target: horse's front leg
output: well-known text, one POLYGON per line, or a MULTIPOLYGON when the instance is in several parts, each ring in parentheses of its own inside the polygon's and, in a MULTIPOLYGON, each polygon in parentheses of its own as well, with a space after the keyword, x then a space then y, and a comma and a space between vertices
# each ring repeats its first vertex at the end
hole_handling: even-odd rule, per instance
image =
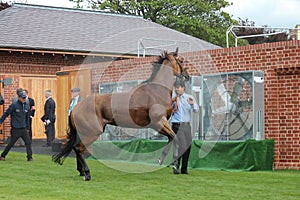
POLYGON ((158 163, 160 165, 162 165, 164 161, 165 158, 169 152, 170 148, 172 144, 176 144, 177 139, 176 135, 174 138, 169 138, 167 145, 165 146, 162 152, 162 154, 160 158, 159 156, 158 163))
POLYGON ((80 176, 84 176, 84 180, 87 181, 89 181, 91 178, 90 171, 84 157, 84 148, 79 145, 75 147, 74 146, 74 150, 76 154, 77 170, 79 171, 80 175, 80 176))
POLYGON ((176 136, 171 127, 166 117, 162 117, 162 120, 161 118, 160 123, 162 126, 161 130, 159 132, 162 134, 167 136, 168 138, 168 142, 164 149, 163 150, 161 157, 158 159, 158 163, 160 166, 163 162, 168 153, 170 148, 173 143, 173 142, 177 140, 176 136))
POLYGON ((167 144, 164 148, 162 152, 161 158, 160 156, 158 159, 158 164, 161 165, 163 164, 164 160, 168 153, 171 145, 172 144, 172 140, 169 139, 167 144))

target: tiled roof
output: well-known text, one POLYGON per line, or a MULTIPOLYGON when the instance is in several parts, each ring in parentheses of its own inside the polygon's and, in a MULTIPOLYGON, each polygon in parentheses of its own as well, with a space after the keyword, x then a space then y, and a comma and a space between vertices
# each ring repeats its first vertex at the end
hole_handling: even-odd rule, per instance
POLYGON ((97 11, 74 9, 53 7, 22 4, 13 4, 12 7, 6 9, 0 12, 0 48, 28 49, 75 52, 92 52, 112 54, 133 54, 142 53, 146 48, 146 54, 150 54, 154 55, 160 53, 164 50, 174 51, 178 45, 180 52, 186 52, 213 49, 220 47, 199 39, 182 33, 152 22, 137 16, 114 14, 97 11))

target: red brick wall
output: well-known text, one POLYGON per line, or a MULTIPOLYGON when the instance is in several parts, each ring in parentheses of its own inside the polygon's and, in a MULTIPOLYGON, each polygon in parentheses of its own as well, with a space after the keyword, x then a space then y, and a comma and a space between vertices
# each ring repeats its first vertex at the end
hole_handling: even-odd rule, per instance
POLYGON ((300 169, 300 148, 299 119, 300 99, 299 84, 300 74, 298 70, 300 69, 300 41, 290 41, 288 42, 282 42, 256 45, 233 48, 221 49, 204 52, 195 52, 186 56, 189 66, 197 69, 203 74, 207 73, 240 71, 251 70, 260 70, 264 71, 265 81, 265 133, 266 138, 271 138, 275 140, 275 146, 274 169, 300 169))
POLYGON ((195 64, 196 55, 188 56, 186 60, 192 60, 192 66, 198 69, 205 71, 205 73, 209 72, 214 64, 218 72, 242 71, 247 70, 260 70, 264 71, 265 79, 265 138, 271 138, 275 140, 275 156, 274 165, 275 169, 300 169, 300 153, 299 115, 300 101, 299 82, 300 74, 297 69, 300 68, 300 41, 292 41, 288 42, 282 42, 249 46, 208 51, 211 58, 210 66, 202 63, 207 63, 207 59, 198 60, 195 64), (206 65, 205 69, 202 68, 206 65))
MULTIPOLYGON (((185 65, 191 75, 197 75, 224 72, 230 72, 250 70, 262 70, 265 74, 265 132, 266 138, 271 138, 275 140, 275 169, 295 169, 300 170, 300 135, 299 131, 300 93, 299 89, 300 67, 300 41, 290 41, 288 42, 282 42, 241 47, 221 49, 181 54, 185 59, 185 65)), ((79 65, 82 63, 97 62, 97 60, 88 61, 83 57, 77 56, 64 60, 62 55, 19 53, 0 52, 0 78, 9 77, 13 77, 14 82, 10 89, 5 88, 5 94, 10 97, 14 96, 15 90, 18 86, 18 73, 53 75, 64 66, 64 70, 79 68, 92 68, 92 91, 97 92, 99 83, 126 80, 146 79, 151 73, 151 64, 156 58, 143 58, 93 64, 79 65)))
POLYGON ((279 142, 278 157, 279 161, 277 167, 280 168, 286 168, 299 169, 300 167, 300 130, 300 122, 299 118, 300 114, 300 103, 299 105, 300 97, 300 88, 299 90, 300 82, 300 74, 296 75, 280 75, 278 78, 278 86, 279 90, 278 99, 279 131, 278 138, 279 142))
MULTIPOLYGON (((299 119, 300 109, 300 91, 299 87, 300 79, 300 41, 291 41, 287 42, 282 42, 230 48, 181 54, 185 59, 184 67, 187 67, 190 74, 195 75, 214 73, 243 71, 250 70, 264 70, 265 82, 265 138, 275 140, 275 146, 274 169, 295 169, 300 170, 300 134, 299 127, 300 123, 299 119)), ((93 91, 97 92, 99 83, 108 82, 113 82, 121 80, 129 80, 146 79, 151 74, 151 64, 156 58, 140 58, 135 59, 80 66, 83 68, 92 68, 93 75, 92 76, 93 91)), ((65 67, 66 70, 71 67, 65 67)))
POLYGON ((204 52, 194 53, 185 55, 189 67, 195 68, 203 74, 206 73, 225 72, 252 70, 260 70, 264 71, 265 81, 265 133, 266 138, 271 138, 275 140, 275 156, 274 165, 275 169, 300 169, 300 145, 299 122, 300 94, 299 90, 300 68, 300 41, 291 41, 287 42, 282 42, 256 45, 233 48, 221 49, 204 52))
POLYGON ((66 71, 70 70, 79 69, 91 69, 92 73, 92 91, 97 94, 98 90, 98 84, 102 83, 115 82, 129 80, 144 80, 150 76, 152 69, 152 64, 156 59, 156 57, 147 57, 149 58, 130 59, 108 62, 89 64, 77 66, 66 66, 61 69, 66 71))
MULTIPOLYGON (((5 102, 4 107, 2 105, 0 108, 6 110, 11 102, 12 98, 16 96, 16 90, 19 86, 20 75, 28 74, 35 75, 55 75, 57 71, 60 71, 61 67, 67 65, 77 65, 82 63, 85 57, 79 56, 69 56, 68 60, 63 59, 62 55, 45 54, 43 55, 40 53, 34 53, 34 54, 26 52, 16 52, 0 51, 0 80, 3 80, 7 78, 12 78, 12 85, 5 85, 3 89, 3 94, 5 98, 5 102)), ((4 134, 6 139, 10 134, 10 121, 9 116, 4 122, 4 134)))

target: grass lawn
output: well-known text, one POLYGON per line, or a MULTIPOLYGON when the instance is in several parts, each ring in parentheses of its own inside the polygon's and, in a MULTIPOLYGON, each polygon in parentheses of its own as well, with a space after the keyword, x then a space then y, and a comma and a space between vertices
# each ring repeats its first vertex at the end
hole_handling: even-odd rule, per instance
MULTIPOLYGON (((62 166, 54 164, 51 160, 51 156, 34 154, 34 162, 27 162, 25 153, 10 152, 4 161, 0 161, 0 199, 22 199, 26 200, 43 199, 70 199, 74 200, 95 199, 153 199, 157 200, 162 199, 187 199, 191 200, 196 199, 207 199, 211 200, 216 199, 276 199, 281 200, 296 199, 300 199, 300 171, 276 171, 238 172, 216 171, 201 170, 191 169, 189 175, 173 175, 171 169, 167 167, 152 172, 142 173, 128 173, 110 168, 98 161, 92 160, 87 160, 89 166, 91 171, 92 180, 88 182, 83 181, 76 170, 75 159, 69 157, 62 166)), ((141 165, 137 167, 145 167, 141 165)))

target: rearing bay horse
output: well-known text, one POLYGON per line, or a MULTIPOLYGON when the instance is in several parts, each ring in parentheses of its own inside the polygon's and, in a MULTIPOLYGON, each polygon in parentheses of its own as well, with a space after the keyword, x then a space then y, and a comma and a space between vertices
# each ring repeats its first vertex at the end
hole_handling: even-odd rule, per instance
POLYGON ((74 107, 69 117, 69 126, 68 141, 64 148, 58 153, 52 157, 53 161, 61 165, 73 149, 76 153, 77 165, 77 169, 82 177, 87 181, 91 179, 90 171, 84 158, 84 153, 85 147, 91 145, 103 132, 107 124, 131 128, 151 128, 168 137, 169 143, 175 136, 168 122, 172 112, 172 92, 174 80, 174 76, 188 78, 188 74, 182 67, 183 58, 178 55, 178 48, 176 51, 171 53, 164 52, 153 65, 153 71, 150 78, 137 86, 129 92, 125 93, 101 94, 92 95, 83 100, 74 107))

